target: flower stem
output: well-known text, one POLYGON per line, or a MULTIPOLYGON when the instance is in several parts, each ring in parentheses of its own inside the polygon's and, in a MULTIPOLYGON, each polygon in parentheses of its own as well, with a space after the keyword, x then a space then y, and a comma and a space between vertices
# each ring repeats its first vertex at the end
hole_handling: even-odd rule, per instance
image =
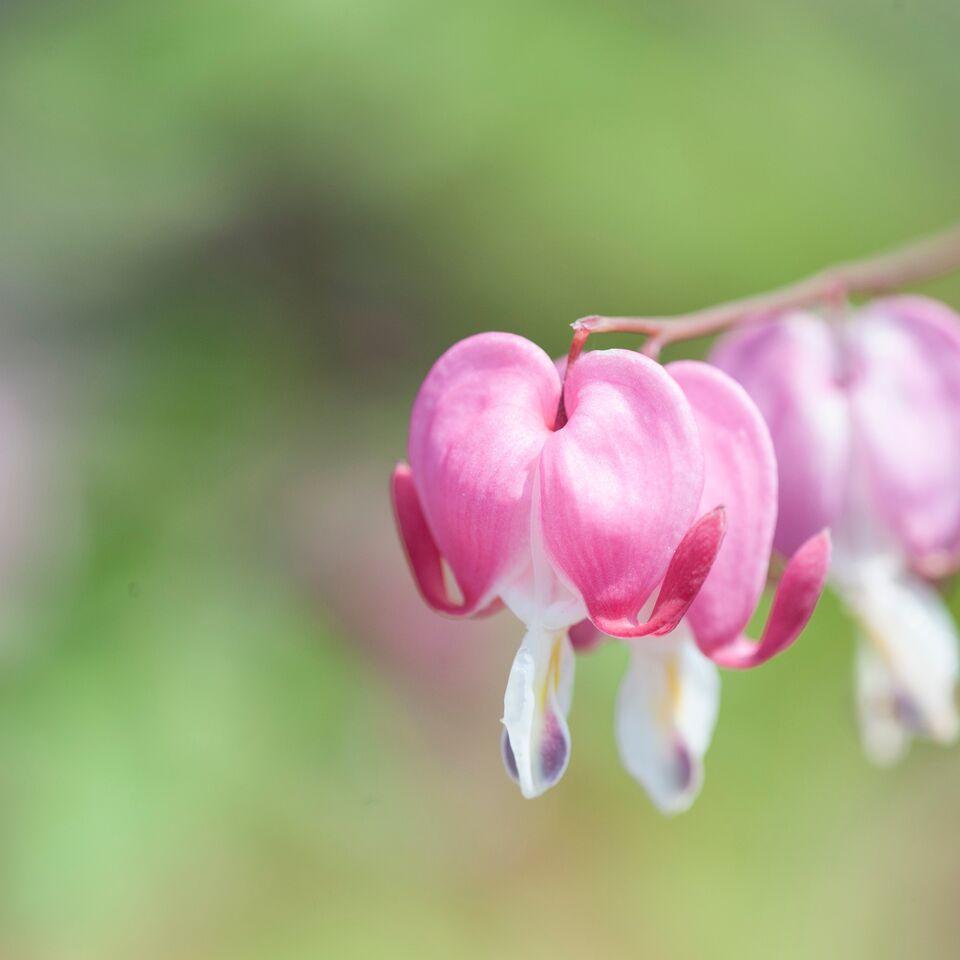
MULTIPOLYGON (((573 337, 567 358, 567 362, 563 374, 563 387, 565 387, 566 379, 575 362, 579 357, 590 332, 588 329, 578 328, 575 323, 573 337)), ((566 424, 567 420, 564 397, 564 390, 562 389, 557 412, 553 429, 558 430, 566 424)))
POLYGON ((588 316, 573 323, 575 335, 570 358, 579 354, 587 335, 592 333, 623 332, 644 334, 648 337, 641 351, 655 360, 666 344, 711 334, 736 326, 746 321, 817 303, 838 301, 850 294, 874 294, 895 289, 906 284, 932 279, 960 268, 960 223, 940 233, 886 253, 829 267, 811 276, 775 290, 672 317, 622 317, 588 316))

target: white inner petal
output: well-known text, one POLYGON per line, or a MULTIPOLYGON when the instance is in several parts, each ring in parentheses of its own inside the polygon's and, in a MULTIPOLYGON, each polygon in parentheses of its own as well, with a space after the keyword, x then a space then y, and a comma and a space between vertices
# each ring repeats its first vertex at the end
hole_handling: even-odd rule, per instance
POLYGON ((530 554, 528 563, 500 589, 500 595, 507 607, 531 630, 535 627, 550 631, 564 630, 587 617, 586 608, 581 597, 560 578, 550 562, 543 541, 539 469, 539 465, 533 478, 530 523, 530 554))
POLYGON ((538 796, 560 779, 569 761, 570 739, 566 716, 571 704, 574 673, 574 653, 566 632, 530 629, 524 637, 513 663, 505 692, 503 721, 509 741, 503 746, 508 770, 513 767, 523 795, 529 798, 538 796))
POLYGON ((644 639, 632 643, 630 664, 618 694, 616 721, 617 741, 624 766, 645 788, 656 806, 664 813, 678 813, 689 808, 702 786, 703 758, 711 740, 719 709, 720 679, 716 666, 699 652, 684 621, 671 634, 654 642, 644 639))
POLYGON ((892 569, 887 561, 881 558, 861 563, 857 579, 849 578, 839 586, 861 627, 862 637, 857 663, 857 689, 858 709, 865 749, 879 763, 888 763, 900 756, 912 736, 925 736, 945 744, 955 740, 959 727, 955 696, 958 674, 958 641, 956 627, 939 594, 930 586, 910 574, 892 569))

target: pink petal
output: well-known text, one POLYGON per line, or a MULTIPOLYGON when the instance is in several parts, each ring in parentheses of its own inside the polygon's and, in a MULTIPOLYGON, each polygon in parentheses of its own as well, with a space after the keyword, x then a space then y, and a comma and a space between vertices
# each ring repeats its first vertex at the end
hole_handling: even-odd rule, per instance
POLYGON ((680 386, 691 405, 698 424, 705 457, 705 480, 699 508, 701 513, 722 505, 726 514, 726 534, 715 563, 686 615, 701 648, 713 648, 739 635, 750 620, 766 582, 777 511, 777 472, 772 441, 758 409, 741 386, 719 369, 697 361, 681 361, 665 367, 680 386))
POLYGON ((636 630, 635 619, 654 588, 662 580, 673 555, 694 518, 703 483, 703 457, 693 413, 679 388, 660 365, 632 351, 602 350, 584 354, 568 373, 564 390, 568 423, 548 438, 541 457, 541 513, 545 548, 555 568, 583 597, 592 621, 606 633, 605 624, 636 630))
POLYGON ((850 430, 844 371, 837 341, 827 323, 810 313, 794 313, 779 321, 735 331, 719 340, 709 359, 743 385, 760 410, 772 435, 779 472, 778 520, 773 546, 788 556, 818 531, 834 524, 843 509, 850 458, 850 430))
POLYGON ((920 569, 955 566, 960 545, 960 316, 941 303, 918 296, 903 296, 874 301, 855 314, 849 330, 848 348, 851 358, 850 398, 853 421, 862 444, 868 490, 874 509, 897 538, 913 564, 920 569))
POLYGON ((723 645, 707 647, 697 638, 700 649, 718 665, 734 669, 743 669, 758 666, 789 647, 796 639, 810 618, 821 593, 830 563, 831 545, 829 531, 822 531, 801 546, 788 563, 775 595, 769 618, 760 641, 756 643, 741 635, 723 645))
POLYGON ((503 582, 529 561, 531 494, 539 455, 551 431, 560 398, 560 380, 552 361, 540 348, 520 336, 504 333, 483 333, 455 344, 435 363, 418 393, 412 414, 409 448, 410 469, 422 520, 417 522, 409 491, 401 483, 408 555, 420 559, 415 565, 422 593, 433 604, 446 595, 438 592, 430 551, 424 546, 424 530, 435 544, 432 550, 446 558, 464 598, 464 604, 449 610, 449 601, 437 608, 460 613, 483 609, 495 599, 503 582))
POLYGON ((697 595, 709 573, 722 544, 725 530, 724 507, 717 507, 694 524, 684 537, 673 556, 664 578, 650 618, 646 622, 637 623, 626 617, 616 620, 599 615, 593 615, 593 621, 601 631, 615 637, 632 638, 653 635, 658 636, 666 634, 675 629, 697 595))
POLYGON ((460 603, 449 599, 443 575, 441 556, 424 517, 414 485, 409 465, 398 463, 391 477, 391 493, 396 523, 408 562, 419 591, 428 605, 439 612, 454 616, 484 615, 494 612, 501 605, 495 600, 482 610, 477 610, 479 598, 475 595, 465 598, 460 603))

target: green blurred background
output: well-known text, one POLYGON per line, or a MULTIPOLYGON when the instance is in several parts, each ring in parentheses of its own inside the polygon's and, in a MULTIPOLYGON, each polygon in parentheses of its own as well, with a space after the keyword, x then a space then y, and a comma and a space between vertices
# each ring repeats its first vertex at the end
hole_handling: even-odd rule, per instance
MULTIPOLYGON (((960 211, 960 6, 947 0, 491 1, 463 4, 432 0, 166 0, 156 3, 5 1, 0 11, 0 409, 8 411, 0 493, 0 956, 5 960, 297 960, 301 958, 850 957, 955 956, 960 930, 960 756, 921 744, 897 770, 879 774, 862 758, 852 717, 852 627, 829 595, 797 648, 758 672, 728 675, 704 791, 691 813, 664 820, 619 765, 612 733, 613 702, 626 654, 613 643, 578 664, 572 765, 559 788, 529 803, 502 772, 497 743, 503 689, 521 627, 507 615, 468 625, 435 618, 417 599, 392 529, 385 480, 404 452, 410 402, 431 361, 457 338, 485 329, 512 329, 561 354, 580 314, 677 312, 785 282, 836 259, 863 254, 945 225, 960 211)), ((926 288, 960 306, 960 278, 926 288)))

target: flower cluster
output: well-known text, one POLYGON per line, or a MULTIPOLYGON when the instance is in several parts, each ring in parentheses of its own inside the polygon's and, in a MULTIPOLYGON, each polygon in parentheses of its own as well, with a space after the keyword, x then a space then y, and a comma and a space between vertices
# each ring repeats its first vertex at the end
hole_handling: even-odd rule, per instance
POLYGON ((860 631, 856 664, 857 704, 864 749, 879 764, 899 758, 914 736, 922 735, 946 744, 957 738, 958 720, 954 696, 958 672, 957 631, 939 595, 929 582, 960 567, 960 317, 942 304, 916 295, 881 299, 828 319, 810 312, 798 312, 727 335, 714 349, 711 360, 742 383, 768 421, 780 467, 780 518, 774 540, 778 550, 789 551, 820 526, 832 528, 836 550, 829 578, 857 623, 860 631))
POLYGON ((618 732, 624 760, 664 810, 682 809, 694 797, 716 714, 718 684, 714 663, 739 668, 758 664, 791 644, 812 612, 828 566, 829 540, 819 533, 798 550, 784 573, 764 636, 757 645, 742 636, 765 582, 776 518, 777 481, 773 445, 756 407, 731 377, 703 363, 685 362, 666 367, 630 351, 601 349, 582 356, 564 379, 544 351, 517 335, 489 332, 461 341, 438 360, 418 393, 411 421, 408 464, 397 465, 391 483, 399 529, 419 590, 434 610, 457 616, 481 615, 506 605, 527 627, 509 675, 504 702, 503 759, 526 797, 537 796, 561 778, 571 753, 566 717, 572 696, 574 656, 570 627, 579 646, 589 645, 588 630, 628 641, 636 651, 620 697, 618 732), (452 597, 445 566, 460 594, 452 597))
POLYGON ((754 668, 790 646, 810 618, 828 574, 862 629, 857 665, 859 711, 866 750, 879 762, 893 759, 919 733, 945 742, 956 737, 957 636, 952 622, 929 579, 960 566, 960 319, 940 303, 900 296, 825 317, 803 311, 763 318, 720 339, 708 363, 685 361, 664 365, 630 350, 594 350, 569 365, 554 362, 535 344, 509 333, 483 333, 456 344, 437 361, 418 392, 411 419, 408 462, 397 465, 390 484, 398 528, 418 589, 431 608, 453 617, 483 616, 506 605, 526 627, 506 685, 501 746, 505 766, 526 797, 537 797, 560 779, 570 759, 569 715, 576 655, 611 637, 628 644, 631 658, 617 701, 615 729, 622 762, 664 813, 684 811, 698 794, 719 704, 719 668, 754 668), (773 549, 786 558, 763 634, 756 642, 743 633, 765 588, 773 549))

